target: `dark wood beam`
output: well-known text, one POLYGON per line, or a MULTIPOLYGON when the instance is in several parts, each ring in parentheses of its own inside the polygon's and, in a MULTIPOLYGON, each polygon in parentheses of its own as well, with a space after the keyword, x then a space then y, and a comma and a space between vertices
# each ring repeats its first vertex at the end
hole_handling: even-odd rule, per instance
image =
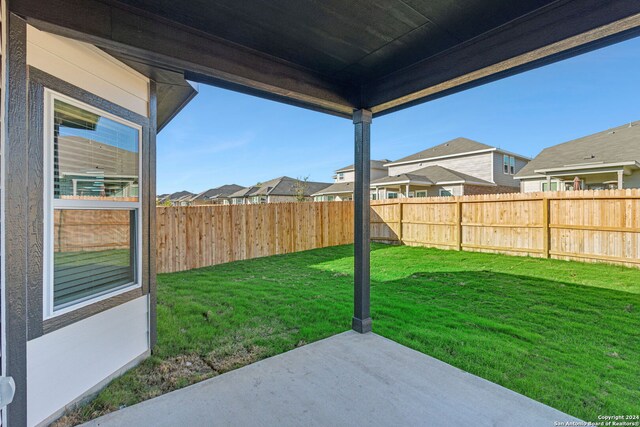
POLYGON ((355 158, 354 213, 354 316, 352 320, 352 327, 356 332, 365 333, 372 331, 372 323, 370 315, 370 130, 372 118, 372 113, 367 110, 356 110, 353 115, 353 120, 355 128, 355 158))
POLYGON ((640 2, 636 0, 579 0, 559 1, 476 38, 363 86, 364 106, 371 109, 376 117, 423 102, 444 96, 553 62, 626 39, 640 34, 640 2))
POLYGON ((8 30, 3 33, 8 35, 7 52, 3 52, 6 72, 4 86, 6 91, 3 95, 5 118, 2 128, 4 135, 4 207, 4 221, 2 225, 4 236, 4 250, 2 256, 4 264, 4 317, 6 336, 5 350, 6 358, 6 370, 3 374, 14 379, 16 388, 13 402, 7 408, 7 420, 9 425, 27 425, 27 285, 29 278, 28 254, 29 246, 35 236, 30 233, 33 229, 29 223, 30 196, 42 198, 42 194, 29 194, 34 190, 28 186, 29 154, 28 128, 29 124, 27 101, 26 22, 14 14, 8 14, 8 30))
POLYGON ((149 335, 150 349, 153 350, 157 342, 157 279, 156 258, 157 254, 156 205, 156 143, 158 116, 157 100, 157 85, 155 81, 151 81, 150 88, 149 117, 150 121, 147 156, 143 161, 148 164, 147 181, 146 185, 148 218, 148 239, 149 255, 148 264, 149 296, 149 335))
POLYGON ((226 83, 257 96, 286 99, 289 103, 351 118, 354 102, 348 88, 314 72, 279 59, 226 41, 185 26, 112 1, 88 0, 15 0, 10 3, 11 11, 25 18, 28 23, 42 30, 87 42, 142 62, 209 79, 208 83, 215 82, 226 83))

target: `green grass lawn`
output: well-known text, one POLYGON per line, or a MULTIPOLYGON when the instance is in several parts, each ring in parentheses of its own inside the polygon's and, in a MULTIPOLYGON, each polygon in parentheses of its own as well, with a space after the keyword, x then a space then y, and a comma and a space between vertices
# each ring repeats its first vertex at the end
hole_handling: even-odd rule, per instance
MULTIPOLYGON (((614 266, 400 246, 373 245, 372 252, 372 312, 374 332, 583 419, 596 420, 598 415, 637 414, 640 407, 640 270, 614 266)), ((94 401, 61 420, 60 424, 73 424, 117 409, 349 329, 352 312, 352 246, 342 246, 246 261, 158 276, 158 344, 153 357, 109 385, 94 401)))

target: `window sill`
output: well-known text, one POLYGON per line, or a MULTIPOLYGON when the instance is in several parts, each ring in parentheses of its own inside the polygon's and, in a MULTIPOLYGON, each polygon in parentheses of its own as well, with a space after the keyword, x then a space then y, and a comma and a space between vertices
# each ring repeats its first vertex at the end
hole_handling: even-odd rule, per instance
POLYGON ((67 306, 58 309, 54 309, 53 312, 44 314, 44 321, 69 313, 91 305, 100 303, 100 302, 141 287, 141 284, 130 283, 118 287, 95 296, 67 306))
POLYGON ((145 295, 143 287, 139 284, 125 287, 93 299, 85 301, 82 303, 67 307, 54 313, 54 314, 44 318, 42 334, 46 334, 70 325, 127 302, 145 295))

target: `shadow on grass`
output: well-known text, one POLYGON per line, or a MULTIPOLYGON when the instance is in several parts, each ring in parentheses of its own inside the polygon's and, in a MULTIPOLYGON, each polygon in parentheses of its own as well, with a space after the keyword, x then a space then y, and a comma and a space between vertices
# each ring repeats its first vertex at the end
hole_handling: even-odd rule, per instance
POLYGON ((413 273, 401 279, 372 284, 372 306, 374 331, 396 341, 578 417, 595 421, 598 415, 609 413, 636 413, 640 399, 640 295, 630 293, 526 276, 485 271, 455 271, 434 273, 426 271, 413 273))
MULTIPOLYGON (((374 332, 583 419, 594 419, 599 414, 632 413, 640 399, 640 327, 640 295, 536 277, 531 269, 531 275, 482 270, 491 256, 376 245, 372 246, 372 310, 374 332), (423 255, 434 253, 439 262, 423 255), (463 264, 473 271, 458 271, 463 264)), ((352 312, 353 286, 353 247, 341 246, 232 263, 158 276, 158 325, 159 341, 153 357, 109 385, 92 403, 68 415, 58 425, 71 425, 156 396, 349 329, 352 312)), ((518 266, 515 271, 528 271, 526 259, 504 261, 518 266)), ((548 265, 535 260, 535 265, 548 265)))

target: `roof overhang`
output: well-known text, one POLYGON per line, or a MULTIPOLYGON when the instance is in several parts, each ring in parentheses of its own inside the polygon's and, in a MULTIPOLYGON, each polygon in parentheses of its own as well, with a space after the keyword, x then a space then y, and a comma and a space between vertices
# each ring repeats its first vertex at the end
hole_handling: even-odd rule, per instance
POLYGON ((466 152, 456 153, 447 155, 431 157, 419 159, 404 161, 392 162, 384 164, 385 167, 394 166, 424 162, 439 160, 458 157, 480 154, 492 152, 497 152, 513 156, 514 157, 530 161, 532 158, 515 153, 495 147, 487 148, 488 149, 477 150, 466 152))
POLYGON ((570 173, 573 171, 587 171, 597 169, 616 168, 614 167, 622 168, 631 166, 634 167, 640 167, 640 164, 636 161, 627 161, 625 162, 600 163, 577 165, 569 165, 561 167, 541 169, 535 169, 534 172, 538 174, 546 175, 550 175, 562 173, 566 172, 570 173))
POLYGON ((454 2, 435 3, 416 1, 409 6, 405 0, 390 0, 384 8, 364 7, 356 2, 299 2, 292 0, 276 0, 266 3, 256 0, 246 0, 234 6, 229 0, 210 0, 206 2, 182 2, 155 0, 13 0, 8 3, 11 12, 25 18, 28 23, 42 30, 88 42, 114 53, 120 58, 180 75, 185 79, 214 85, 323 112, 351 118, 354 109, 367 108, 378 116, 540 66, 636 36, 640 33, 640 3, 636 0, 520 0, 507 7, 498 2, 476 2, 465 11, 454 2), (232 14, 233 20, 217 21, 223 13, 232 14), (320 12, 325 19, 316 19, 320 12))
POLYGON ((122 56, 117 52, 105 49, 106 52, 135 70, 156 82, 157 110, 157 128, 159 133, 198 93, 198 89, 197 85, 186 80, 183 74, 148 65, 122 56))
POLYGON ((312 194, 311 193, 311 197, 326 195, 337 194, 349 194, 354 192, 353 190, 349 191, 350 190, 341 190, 343 191, 338 191, 320 192, 312 194))
POLYGON ((375 188, 376 187, 381 187, 395 185, 404 185, 408 184, 411 185, 411 184, 415 185, 430 186, 435 185, 434 183, 429 181, 425 181, 413 180, 408 179, 406 180, 401 180, 388 182, 376 183, 371 183, 370 186, 375 188))
MULTIPOLYGON (((466 152, 457 153, 439 156, 418 159, 405 161, 391 162, 384 165, 386 167, 417 163, 431 161, 446 159, 451 158, 460 157, 491 152, 496 151, 496 148, 489 148, 487 149, 477 150, 466 152)), ((517 157, 522 157, 521 155, 517 157)))

